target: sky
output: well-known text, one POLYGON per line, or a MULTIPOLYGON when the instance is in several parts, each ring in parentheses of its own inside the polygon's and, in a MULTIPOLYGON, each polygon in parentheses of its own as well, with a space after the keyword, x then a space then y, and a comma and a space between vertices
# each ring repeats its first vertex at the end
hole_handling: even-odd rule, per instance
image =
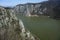
POLYGON ((0 6, 14 6, 18 4, 30 3, 36 3, 44 1, 47 1, 45 0, 0 0, 0 6))

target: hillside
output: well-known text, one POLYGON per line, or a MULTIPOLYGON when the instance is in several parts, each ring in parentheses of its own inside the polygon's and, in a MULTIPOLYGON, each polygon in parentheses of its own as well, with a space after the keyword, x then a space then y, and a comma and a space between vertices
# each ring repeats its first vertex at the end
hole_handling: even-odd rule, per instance
POLYGON ((57 13, 57 10, 60 10, 59 7, 60 9, 59 3, 60 5, 60 1, 43 1, 45 2, 35 3, 31 3, 21 4, 17 5, 14 7, 15 13, 19 14, 23 16, 27 16, 36 15, 41 16, 39 15, 49 16, 55 19, 56 18, 60 18, 60 13, 59 15, 60 12, 58 11, 57 13))

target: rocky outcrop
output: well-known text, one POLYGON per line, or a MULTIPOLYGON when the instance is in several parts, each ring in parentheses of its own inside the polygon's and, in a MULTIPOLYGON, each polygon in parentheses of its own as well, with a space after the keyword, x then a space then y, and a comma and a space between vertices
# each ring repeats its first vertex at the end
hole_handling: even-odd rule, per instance
POLYGON ((16 11, 14 12, 21 14, 23 16, 35 15, 39 15, 37 16, 42 15, 44 14, 45 15, 49 15, 47 13, 47 9, 49 6, 48 2, 49 3, 47 0, 46 2, 36 3, 32 3, 22 4, 16 5, 14 10, 16 11))
POLYGON ((59 7, 60 7, 59 5, 60 5, 60 1, 54 1, 54 0, 52 1, 53 0, 41 2, 40 3, 27 3, 27 4, 20 4, 15 6, 14 10, 15 10, 15 13, 22 15, 22 16, 31 16, 31 15, 37 15, 40 16, 40 15, 49 16, 53 18, 55 17, 55 18, 58 18, 59 17, 60 18, 59 16, 60 16, 60 14, 55 11, 60 10, 59 7), (57 14, 56 16, 55 14, 57 14), (55 10, 56 9, 56 10, 55 10), (58 16, 58 17, 57 17, 58 16))
POLYGON ((33 35, 26 29, 25 28, 22 21, 15 16, 14 10, 10 9, 11 8, 6 8, 0 7, 0 40, 41 40, 39 38, 34 35, 33 35))
POLYGON ((35 15, 39 15, 37 16, 44 15, 48 15, 47 11, 50 6, 49 7, 49 2, 47 0, 46 2, 36 3, 30 3, 24 4, 20 4, 15 7, 15 12, 21 14, 22 16, 25 15, 23 16, 35 15))

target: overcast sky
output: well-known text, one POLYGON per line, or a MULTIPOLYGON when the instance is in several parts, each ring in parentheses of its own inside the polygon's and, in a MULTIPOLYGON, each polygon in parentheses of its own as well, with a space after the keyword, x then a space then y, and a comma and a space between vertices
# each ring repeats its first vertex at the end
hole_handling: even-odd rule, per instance
POLYGON ((0 0, 0 5, 3 6, 14 6, 18 4, 30 3, 35 3, 45 1, 47 0, 0 0))

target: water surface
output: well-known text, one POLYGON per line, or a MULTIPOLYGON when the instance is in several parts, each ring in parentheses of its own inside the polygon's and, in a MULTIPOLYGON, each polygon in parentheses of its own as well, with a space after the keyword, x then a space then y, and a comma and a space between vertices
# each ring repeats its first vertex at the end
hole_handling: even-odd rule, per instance
POLYGON ((23 22, 26 28, 34 34, 38 36, 41 40, 60 40, 60 20, 57 20, 49 18, 44 16, 38 17, 23 17, 17 16, 21 19, 22 19, 23 22))

